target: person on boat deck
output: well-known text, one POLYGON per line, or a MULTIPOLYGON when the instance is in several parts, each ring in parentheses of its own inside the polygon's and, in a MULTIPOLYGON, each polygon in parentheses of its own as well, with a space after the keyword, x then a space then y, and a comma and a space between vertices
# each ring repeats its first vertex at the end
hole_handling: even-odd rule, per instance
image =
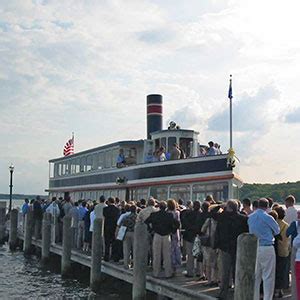
POLYGON ((218 152, 216 148, 214 147, 214 143, 215 142, 211 141, 208 143, 209 147, 206 154, 208 156, 213 156, 218 154, 218 152))
POLYGON ((117 164, 116 164, 118 168, 124 167, 126 163, 124 152, 123 148, 122 150, 121 148, 119 151, 119 154, 117 158, 117 164))
POLYGON ((162 147, 160 147, 158 151, 159 161, 164 161, 168 160, 166 158, 165 149, 162 145, 162 147))
POLYGON ((174 143, 170 153, 170 159, 172 160, 176 160, 180 159, 181 153, 180 149, 179 148, 177 143, 174 143))

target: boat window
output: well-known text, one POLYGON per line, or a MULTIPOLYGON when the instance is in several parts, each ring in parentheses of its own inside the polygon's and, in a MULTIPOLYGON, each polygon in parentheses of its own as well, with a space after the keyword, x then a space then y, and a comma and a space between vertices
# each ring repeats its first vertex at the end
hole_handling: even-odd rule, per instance
POLYGON ((104 166, 104 152, 100 152, 98 155, 98 169, 102 169, 104 166))
POLYGON ((159 149, 160 145, 160 140, 159 139, 155 139, 154 143, 155 141, 155 150, 159 149))
POLYGON ((119 149, 113 149, 112 152, 112 166, 115 167, 116 167, 118 157, 119 153, 119 149))
POLYGON ((192 156, 192 152, 193 140, 192 138, 180 138, 179 141, 180 148, 183 150, 186 156, 186 157, 190 157, 192 156))
POLYGON ((80 171, 80 158, 77 158, 75 162, 75 173, 79 173, 80 171))
POLYGON ((188 185, 180 185, 178 186, 171 186, 170 189, 170 198, 171 198, 177 201, 180 199, 182 199, 185 204, 189 199, 190 201, 190 195, 191 187, 188 185))
POLYGON ((137 152, 136 148, 132 147, 133 148, 129 148, 125 149, 125 157, 126 165, 132 165, 136 164, 137 160, 137 152))
POLYGON ((111 167, 112 153, 109 151, 105 151, 105 159, 104 164, 105 162, 105 168, 109 168, 111 167))
POLYGON ((98 153, 94 153, 92 156, 92 170, 97 170, 98 168, 98 153))
MULTIPOLYGON (((233 199, 239 199, 239 190, 238 186, 234 184, 232 187, 233 193, 233 199)), ((227 192, 228 194, 228 191, 227 192)))
POLYGON ((206 196, 205 191, 205 187, 204 185, 196 184, 198 185, 193 185, 192 190, 192 201, 196 201, 197 200, 202 202, 203 201, 204 201, 206 196))
POLYGON ((75 159, 72 159, 70 162, 70 174, 75 174, 75 159))
POLYGON ((54 177, 60 176, 59 175, 59 165, 60 164, 56 163, 54 165, 54 177))
POLYGON ((87 157, 86 170, 87 171, 91 171, 92 167, 92 155, 88 155, 87 157))
POLYGON ((84 156, 85 157, 81 157, 80 160, 80 172, 85 172, 86 170, 86 157, 84 156))
POLYGON ((148 193, 149 189, 147 188, 138 188, 140 189, 136 189, 134 193, 134 200, 136 200, 147 199, 148 197, 148 193))
POLYGON ((166 148, 167 147, 166 142, 166 137, 162 137, 164 138, 161 138, 160 142, 160 146, 162 146, 166 148))
POLYGON ((168 190, 166 186, 153 186, 155 187, 150 187, 150 196, 154 197, 155 198, 160 201, 164 200, 165 201, 167 200, 168 192, 168 190))
POLYGON ((203 201, 208 195, 212 195, 215 201, 223 201, 228 199, 228 183, 226 182, 219 182, 221 183, 203 184, 197 184, 193 185, 192 199, 195 200, 203 201))
POLYGON ((168 147, 167 152, 170 152, 172 149, 173 145, 177 142, 176 137, 168 137, 168 147))

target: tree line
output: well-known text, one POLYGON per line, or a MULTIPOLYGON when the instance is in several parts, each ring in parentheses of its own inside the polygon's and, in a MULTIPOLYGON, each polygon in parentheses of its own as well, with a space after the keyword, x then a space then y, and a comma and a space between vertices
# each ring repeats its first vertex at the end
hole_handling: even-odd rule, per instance
POLYGON ((246 183, 240 190, 240 199, 249 198, 250 200, 254 200, 258 198, 265 197, 269 197, 273 198, 277 202, 283 202, 286 197, 291 194, 295 196, 300 203, 300 181, 295 182, 291 182, 274 184, 256 184, 258 183, 250 184, 246 183))

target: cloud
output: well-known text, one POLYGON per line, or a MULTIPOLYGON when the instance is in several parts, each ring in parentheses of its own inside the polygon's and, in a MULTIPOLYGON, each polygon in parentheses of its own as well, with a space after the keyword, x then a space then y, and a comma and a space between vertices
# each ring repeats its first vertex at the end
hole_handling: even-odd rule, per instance
POLYGON ((286 114, 285 118, 284 119, 285 122, 290 124, 299 123, 300 123, 300 107, 299 107, 297 108, 296 108, 292 111, 286 114))
MULTIPOLYGON (((77 151, 124 139, 145 138, 145 96, 150 93, 161 93, 164 98, 164 121, 173 120, 183 128, 191 128, 199 131, 201 143, 212 139, 218 141, 226 148, 228 137, 228 103, 226 97, 228 86, 227 76, 233 72, 237 94, 234 100, 234 116, 235 144, 241 154, 247 152, 247 161, 254 161, 254 149, 259 147, 259 142, 269 134, 271 143, 288 135, 277 120, 295 121, 298 117, 279 118, 286 107, 298 106, 299 85, 297 80, 299 73, 299 40, 295 39, 299 25, 296 7, 277 3, 270 14, 267 4, 258 4, 264 8, 257 11, 258 0, 254 0, 246 4, 236 0, 184 1, 133 0, 129 1, 85 1, 11 0, 1 2, 0 20, 0 95, 1 115, 0 120, 1 158, 0 191, 7 189, 6 172, 11 161, 16 165, 16 191, 41 192, 47 187, 47 160, 61 155, 62 147, 74 130, 77 151), (286 18, 281 23, 282 11, 292 14, 293 18, 286 18), (268 25, 264 20, 268 11, 268 25), (25 173, 26 184, 21 183, 25 173)), ((249 179, 257 176, 249 169, 249 179)))
MULTIPOLYGON (((279 115, 275 112, 274 114, 274 108, 273 104, 280 99, 280 92, 274 85, 270 84, 260 88, 253 94, 245 92, 240 96, 233 98, 233 124, 235 132, 265 132, 267 129, 274 121, 279 120, 279 115)), ((229 115, 229 103, 227 108, 212 116, 208 122, 208 129, 214 131, 228 131, 229 115)))
POLYGON ((149 44, 158 44, 168 42, 172 40, 175 36, 175 32, 171 31, 172 30, 165 29, 159 28, 161 29, 149 30, 137 33, 138 38, 139 40, 149 44))

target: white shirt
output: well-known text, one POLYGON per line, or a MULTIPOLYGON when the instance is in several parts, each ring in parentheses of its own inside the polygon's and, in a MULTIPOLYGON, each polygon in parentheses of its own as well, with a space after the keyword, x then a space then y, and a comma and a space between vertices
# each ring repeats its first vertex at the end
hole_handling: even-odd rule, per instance
POLYGON ((117 222, 117 226, 120 226, 121 223, 126 216, 130 215, 131 212, 126 212, 122 214, 121 215, 118 220, 117 222))
POLYGON ((289 207, 285 210, 286 214, 284 220, 290 225, 292 222, 297 220, 297 209, 293 206, 289 207))
POLYGON ((53 216, 59 216, 60 212, 60 210, 57 204, 53 202, 47 207, 46 212, 51 214, 53 216))
POLYGON ((105 203, 100 203, 96 205, 94 210, 95 212, 96 217, 99 218, 103 219, 103 208, 107 206, 105 203))
POLYGON ((93 210, 90 214, 90 226, 89 231, 92 232, 93 232, 94 225, 94 221, 96 218, 95 212, 93 210))

